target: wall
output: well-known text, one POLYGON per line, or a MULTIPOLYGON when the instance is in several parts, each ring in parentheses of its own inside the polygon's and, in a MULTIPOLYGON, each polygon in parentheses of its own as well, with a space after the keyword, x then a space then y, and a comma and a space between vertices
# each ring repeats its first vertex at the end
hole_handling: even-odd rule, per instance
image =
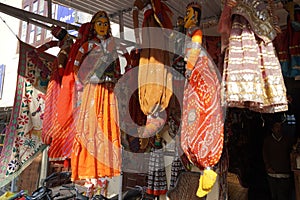
MULTIPOLYGON (((0 36, 0 64, 4 64, 6 66, 4 78, 3 91, 2 98, 0 101, 0 107, 8 107, 13 105, 16 85, 18 61, 19 57, 17 53, 16 55, 16 50, 18 45, 18 41, 15 34, 18 34, 19 26, 19 20, 18 19, 2 13, 0 13, 0 25, 1 29, 0 36), (3 19, 6 23, 2 22, 3 19)), ((21 7, 22 0, 13 0, 15 1, 7 0, 0 0, 1 3, 19 8, 21 7)))

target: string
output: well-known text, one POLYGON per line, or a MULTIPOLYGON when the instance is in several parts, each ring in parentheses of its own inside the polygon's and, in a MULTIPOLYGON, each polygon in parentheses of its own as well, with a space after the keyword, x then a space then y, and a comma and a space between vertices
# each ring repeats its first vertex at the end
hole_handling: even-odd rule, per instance
POLYGON ((19 41, 21 41, 17 34, 16 35, 13 31, 3 18, 0 16, 0 17, 3 22, 8 28, 12 33, 13 34, 14 34, 19 41))

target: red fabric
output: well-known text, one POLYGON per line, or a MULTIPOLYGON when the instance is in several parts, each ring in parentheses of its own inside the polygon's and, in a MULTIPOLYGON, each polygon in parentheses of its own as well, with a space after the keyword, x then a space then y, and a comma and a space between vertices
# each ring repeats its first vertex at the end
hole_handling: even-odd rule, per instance
POLYGON ((289 40, 288 33, 287 29, 283 29, 281 33, 278 33, 276 38, 275 39, 273 43, 276 50, 279 61, 283 62, 285 61, 286 63, 289 59, 289 40))
POLYGON ((164 28, 171 29, 173 29, 173 24, 171 18, 171 17, 173 14, 169 7, 164 3, 160 0, 151 0, 152 6, 153 8, 156 21, 164 28))
POLYGON ((222 42, 221 51, 223 52, 224 49, 228 46, 229 42, 229 38, 232 25, 231 16, 232 5, 228 5, 233 2, 229 0, 227 0, 225 4, 219 20, 218 28, 218 32, 221 34, 222 42))
POLYGON ((74 85, 75 81, 74 72, 74 63, 75 57, 80 47, 90 36, 90 23, 85 23, 80 27, 79 31, 79 35, 76 41, 72 46, 69 54, 68 61, 64 70, 64 74, 61 83, 61 88, 59 93, 57 96, 57 121, 56 126, 53 127, 55 131, 59 137, 52 141, 58 145, 53 144, 52 150, 49 151, 49 157, 55 158, 63 156, 65 157, 69 157, 71 153, 74 137, 76 134, 76 130, 74 124, 74 119, 73 115, 75 114, 74 105, 75 101, 74 100, 74 89, 75 91, 74 85))
POLYGON ((74 84, 75 80, 74 73, 74 63, 75 57, 77 54, 78 50, 83 43, 88 39, 90 27, 90 23, 85 23, 80 27, 79 34, 81 35, 72 47, 71 51, 69 55, 69 60, 64 71, 64 75, 62 81, 62 88, 60 93, 58 97, 58 116, 58 122, 63 126, 65 125, 68 126, 71 119, 72 122, 73 118, 73 109, 74 101, 73 103, 74 93, 74 84))
POLYGON ((192 73, 184 92, 181 138, 181 145, 183 150, 191 162, 199 168, 213 166, 219 161, 223 147, 223 111, 221 105, 221 99, 220 82, 218 78, 216 68, 208 58, 203 56, 199 58, 192 73))

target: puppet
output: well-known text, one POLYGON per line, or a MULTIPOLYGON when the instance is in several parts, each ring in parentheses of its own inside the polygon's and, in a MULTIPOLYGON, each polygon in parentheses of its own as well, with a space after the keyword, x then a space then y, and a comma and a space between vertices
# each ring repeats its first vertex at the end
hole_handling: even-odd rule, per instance
POLYGON ((215 182, 217 174, 213 171, 213 167, 217 164, 221 156, 223 147, 223 110, 221 104, 221 84, 219 72, 213 61, 202 46, 202 32, 200 28, 201 11, 201 7, 199 4, 192 2, 186 6, 186 14, 184 18, 186 31, 187 36, 192 40, 186 42, 186 46, 185 59, 187 63, 186 66, 186 74, 187 82, 184 91, 183 108, 181 134, 181 146, 184 152, 187 156, 192 164, 204 171, 199 181, 199 187, 196 196, 203 197, 210 191, 215 182))

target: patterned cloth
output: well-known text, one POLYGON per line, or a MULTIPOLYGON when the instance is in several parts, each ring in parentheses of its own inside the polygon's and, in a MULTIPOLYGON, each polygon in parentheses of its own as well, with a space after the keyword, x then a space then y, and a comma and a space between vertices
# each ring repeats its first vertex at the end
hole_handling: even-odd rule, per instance
POLYGON ((186 170, 181 161, 179 156, 175 156, 171 166, 171 174, 170 185, 170 189, 174 188, 176 185, 177 180, 181 172, 186 171, 186 170))
POLYGON ((72 38, 67 35, 62 41, 58 41, 60 50, 54 63, 52 72, 50 80, 47 89, 45 100, 45 107, 43 124, 42 139, 44 143, 50 145, 50 147, 48 150, 48 155, 50 160, 64 160, 69 154, 66 145, 67 137, 70 130, 70 126, 63 128, 57 119, 57 115, 58 97, 60 93, 61 87, 61 82, 63 74, 66 64, 68 60, 68 55, 73 44, 72 38))
POLYGON ((221 106, 221 86, 219 72, 203 48, 199 57, 184 92, 183 109, 181 136, 181 145, 183 150, 193 164, 201 168, 205 167, 214 166, 219 160, 222 152, 223 144, 223 110, 221 106))
POLYGON ((18 72, 18 78, 14 104, 12 113, 12 117, 6 132, 4 147, 1 153, 0 162, 0 187, 4 186, 21 173, 46 147, 46 145, 42 143, 41 138, 42 126, 44 109, 45 95, 50 75, 49 73, 55 57, 43 52, 39 52, 38 57, 29 57, 29 52, 33 52, 35 48, 20 41, 20 52, 18 72))
POLYGON ((166 194, 167 190, 167 184, 164 158, 163 151, 163 149, 156 149, 151 152, 150 151, 149 166, 148 177, 147 184, 148 184, 146 193, 150 194, 154 194, 152 195, 158 196, 164 194, 166 194))
POLYGON ((95 38, 83 43, 76 56, 75 63, 79 73, 75 73, 76 82, 75 84, 77 88, 76 93, 77 97, 78 113, 75 120, 76 130, 71 157, 72 179, 74 180, 90 178, 112 177, 120 175, 121 163, 120 134, 118 112, 118 104, 114 92, 115 82, 111 79, 118 80, 120 73, 120 63, 117 55, 116 44, 113 38, 109 38, 100 40, 95 38), (95 60, 95 54, 91 60, 89 57, 91 52, 95 53, 99 55, 100 61, 95 60), (85 82, 82 90, 78 89, 78 80, 85 82), (98 70, 103 67, 106 70, 98 70), (94 60, 94 62, 87 62, 86 60, 90 61, 94 60))
MULTIPOLYGON (((276 32, 271 23, 272 18, 268 12, 265 12, 267 8, 264 2, 255 0, 249 1, 239 1, 237 6, 232 9, 232 17, 229 41, 224 63, 223 82, 224 104, 230 107, 248 108, 253 111, 260 112, 269 113, 285 111, 288 109, 287 105, 286 88, 284 83, 280 64, 275 52, 272 42, 276 36, 276 32), (262 25, 258 25, 260 20, 262 25)), ((228 21, 224 20, 222 23, 228 24, 228 21)))

